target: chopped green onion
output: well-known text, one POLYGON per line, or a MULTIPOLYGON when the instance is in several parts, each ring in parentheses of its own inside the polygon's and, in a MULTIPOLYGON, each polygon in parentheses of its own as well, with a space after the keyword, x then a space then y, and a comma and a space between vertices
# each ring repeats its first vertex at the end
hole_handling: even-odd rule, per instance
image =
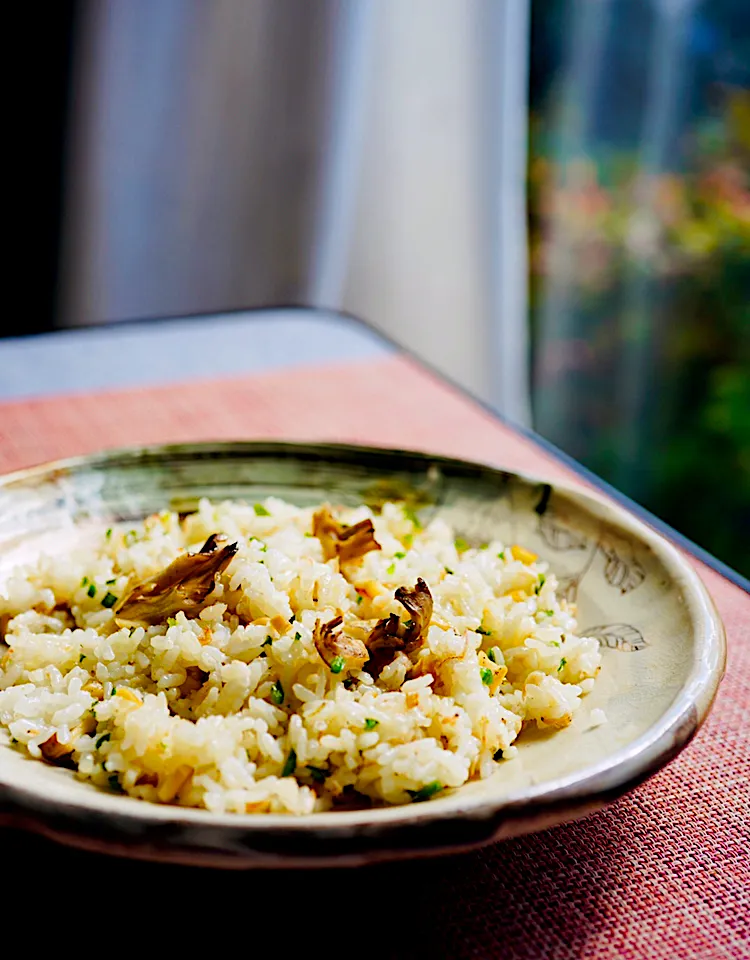
POLYGON ((96 585, 92 583, 89 587, 87 591, 87 595, 91 598, 95 597, 96 591, 96 585))
POLYGON ((458 552, 462 552, 468 550, 469 546, 466 540, 460 537, 457 537, 454 542, 455 547, 458 552))
POLYGON ((168 626, 172 627, 177 625, 177 621, 175 617, 169 617, 168 616, 167 621, 168 626))
POLYGON ((95 744, 95 748, 99 749, 103 743, 111 739, 111 733, 104 733, 96 740, 95 744))
POLYGON ((493 663, 497 663, 496 655, 495 653, 495 649, 491 647, 487 654, 489 658, 493 663))
POLYGON ((111 592, 107 592, 103 599, 102 598, 101 603, 105 608, 110 608, 116 603, 118 598, 113 594, 111 592))
POLYGON ((408 506, 404 506, 403 509, 404 515, 413 525, 417 529, 422 529, 422 524, 418 517, 413 508, 408 506))
POLYGON ((87 576, 83 576, 81 583, 81 587, 85 587, 89 582, 89 580, 87 576))
POLYGON ((301 640, 301 633, 297 632, 295 634, 295 640, 297 641, 301 640))
POLYGON ((395 563, 391 563, 387 569, 387 574, 391 575, 395 573, 395 563))
POLYGON ((79 655, 79 664, 83 662, 85 658, 86 655, 83 653, 79 655))
POLYGON ((451 575, 455 572, 454 571, 446 566, 444 569, 445 569, 446 574, 451 575))
POLYGON ((535 587, 534 592, 538 595, 544 585, 546 578, 544 574, 540 574, 537 585, 535 587))
POLYGON ((284 700, 284 692, 283 687, 280 681, 275 681, 271 688, 271 692, 270 694, 272 702, 276 705, 281 705, 284 700))
POLYGON ((564 656, 561 660, 559 665, 557 669, 557 672, 561 672, 567 664, 567 660, 564 656))
POLYGON ((328 776, 330 776, 330 771, 324 768, 317 767, 312 765, 307 765, 306 768, 313 780, 318 783, 323 783, 328 776))
POLYGON ((556 647, 560 647, 560 643, 557 641, 550 641, 552 645, 556 647))
POLYGON ((253 508, 256 515, 259 516, 270 516, 270 512, 260 503, 255 503, 253 508))
POLYGON ((399 559, 403 559, 406 557, 406 553, 402 551, 399 551, 394 554, 395 558, 399 559))
POLYGON ((356 601, 357 605, 359 605, 363 602, 363 598, 361 594, 360 596, 358 593, 356 601))
POLYGON ((422 802, 429 799, 444 789, 443 785, 438 781, 434 781, 415 791, 408 790, 406 791, 411 797, 413 802, 422 802))
POLYGON ((115 577, 116 578, 112 578, 106 581, 106 585, 111 585, 116 583, 117 578, 115 577))
POLYGON ((502 551, 497 554, 498 558, 502 560, 505 560, 505 555, 504 551, 502 551))
POLYGON ((372 730, 379 725, 379 720, 372 718, 366 718, 365 721, 365 730, 372 730))
POLYGON ((285 777, 293 775, 296 768, 297 760, 297 756, 295 750, 291 749, 283 767, 281 776, 285 777))
POLYGON ((540 611, 545 615, 545 616, 550 617, 554 615, 554 610, 549 609, 549 610, 540 611))
POLYGON ((114 696, 116 694, 117 688, 117 687, 113 685, 110 696, 114 696))
POLYGON ((269 634, 262 645, 263 647, 267 646, 272 645, 273 641, 273 639, 269 634))
POLYGON ((487 685, 491 685, 493 678, 493 672, 490 668, 486 667, 480 668, 480 673, 481 679, 483 684, 487 685))
POLYGON ((331 673, 335 674, 339 674, 343 669, 345 665, 345 661, 344 657, 340 656, 335 656, 330 665, 330 669, 331 673))
POLYGON ((486 629, 481 626, 480 626, 478 627, 477 627, 475 632, 479 633, 481 635, 486 636, 490 636, 492 635, 492 631, 486 629))
POLYGON ((105 537, 110 540, 113 531, 111 527, 106 530, 105 537))

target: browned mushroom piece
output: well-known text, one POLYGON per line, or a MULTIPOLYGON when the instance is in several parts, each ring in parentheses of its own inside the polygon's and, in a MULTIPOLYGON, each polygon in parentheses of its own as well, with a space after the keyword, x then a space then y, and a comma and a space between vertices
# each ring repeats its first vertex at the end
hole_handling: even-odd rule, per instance
POLYGON ((371 632, 366 642, 370 657, 365 669, 376 679, 398 652, 411 653, 421 645, 431 620, 433 609, 433 599, 425 581, 420 578, 414 588, 398 587, 394 596, 405 608, 412 618, 404 625, 395 613, 378 622, 371 632))
POLYGON ((75 768, 71 755, 73 752, 73 747, 71 743, 67 744, 60 744, 55 733, 50 738, 39 746, 42 756, 47 762, 69 767, 75 768))
POLYGON ((227 568, 238 549, 237 542, 219 548, 219 535, 211 535, 199 552, 178 557, 168 567, 155 577, 137 586, 122 598, 114 607, 115 620, 118 625, 152 625, 160 623, 181 610, 188 615, 197 615, 204 605, 207 598, 214 588, 217 577, 227 568))
MULTIPOLYGON (((324 624, 319 619, 314 626, 313 638, 317 651, 325 663, 330 667, 335 666, 334 662, 339 658, 343 659, 345 668, 349 670, 360 670, 369 657, 368 649, 362 641, 340 633, 344 617, 338 616, 324 624)), ((342 672, 343 665, 336 672, 342 672)))
POLYGON ((328 507, 322 507, 313 516, 313 535, 320 541, 325 559, 329 560, 337 556, 342 563, 361 557, 374 550, 380 550, 382 546, 375 540, 373 523, 369 518, 350 526, 342 524, 334 518, 328 507))
POLYGON ((410 623, 406 625, 406 631, 404 635, 404 650, 408 654, 420 646, 429 627, 433 612, 433 599, 427 585, 423 579, 419 578, 414 588, 399 587, 395 593, 395 599, 403 605, 411 617, 410 623))

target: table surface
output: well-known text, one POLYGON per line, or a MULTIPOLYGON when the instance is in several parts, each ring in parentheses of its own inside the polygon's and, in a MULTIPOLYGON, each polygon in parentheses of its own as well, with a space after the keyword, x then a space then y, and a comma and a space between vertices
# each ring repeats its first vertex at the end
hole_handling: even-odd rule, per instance
MULTIPOLYGON (((710 718, 692 744, 670 765, 623 800, 583 821, 472 853, 438 860, 331 873, 235 874, 123 861, 64 849, 14 830, 0 830, 4 864, 31 885, 41 867, 55 876, 83 871, 112 896, 135 890, 202 889, 224 910, 262 903, 265 925, 281 940, 292 916, 296 927, 333 954, 342 940, 336 924, 352 918, 348 903, 365 910, 382 900, 366 944, 345 943, 366 956, 375 944, 382 956, 633 957, 750 957, 750 862, 746 813, 750 806, 750 600, 743 580, 651 518, 653 523, 689 551, 723 618, 728 636, 728 671, 710 718), (394 926, 392 935, 383 934, 385 918, 394 926)), ((52 459, 125 445, 209 439, 272 438, 330 440, 405 447, 487 461, 508 468, 590 485, 595 479, 537 438, 506 425, 478 403, 354 320, 318 311, 278 310, 70 331, 0 343, 0 473, 52 459)))

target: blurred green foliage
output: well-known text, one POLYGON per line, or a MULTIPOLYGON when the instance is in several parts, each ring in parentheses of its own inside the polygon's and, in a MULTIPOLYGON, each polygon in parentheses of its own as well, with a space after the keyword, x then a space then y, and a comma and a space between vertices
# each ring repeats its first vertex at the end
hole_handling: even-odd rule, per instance
POLYGON ((683 149, 693 158, 688 171, 647 173, 639 169, 637 156, 613 149, 559 164, 545 141, 545 121, 533 116, 529 172, 532 317, 535 333, 535 406, 540 430, 583 462, 740 572, 750 572, 750 90, 723 88, 720 109, 693 125, 683 149), (572 320, 562 324, 545 320, 556 297, 572 320), (565 421, 555 419, 555 405, 565 409, 565 421))

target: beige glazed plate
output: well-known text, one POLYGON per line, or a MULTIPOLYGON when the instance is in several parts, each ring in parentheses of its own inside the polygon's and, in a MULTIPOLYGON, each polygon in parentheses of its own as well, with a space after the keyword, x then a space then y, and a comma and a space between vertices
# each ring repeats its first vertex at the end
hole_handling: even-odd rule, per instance
POLYGON ((189 512, 200 498, 257 500, 272 494, 303 507, 326 500, 346 505, 400 498, 417 507, 421 520, 442 515, 471 546, 495 538, 529 547, 550 564, 566 597, 578 603, 579 633, 599 637, 603 650, 603 671, 569 727, 550 735, 522 733, 517 756, 499 765, 497 773, 422 804, 296 816, 219 814, 176 806, 151 804, 96 788, 67 770, 33 760, 10 745, 6 729, 0 730, 0 821, 85 848, 141 858, 230 867, 343 865, 460 850, 538 830, 587 814, 631 790, 675 757, 693 736, 708 713, 724 670, 725 644, 721 622, 695 571, 674 547, 616 505, 565 486, 511 474, 482 465, 416 453, 333 445, 240 442, 173 446, 110 452, 23 471, 0 479, 0 591, 12 568, 44 552, 66 553, 92 528, 140 518, 165 508, 189 512), (596 726, 591 714, 603 709, 608 721, 596 726))

